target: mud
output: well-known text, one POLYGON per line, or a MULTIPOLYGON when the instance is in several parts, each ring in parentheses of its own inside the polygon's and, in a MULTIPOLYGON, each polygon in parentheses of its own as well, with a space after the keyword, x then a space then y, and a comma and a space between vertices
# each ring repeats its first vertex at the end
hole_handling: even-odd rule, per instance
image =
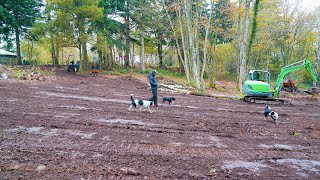
POLYGON ((320 179, 320 102, 309 98, 294 101, 293 106, 283 105, 274 105, 270 107, 279 114, 279 125, 275 124, 271 119, 264 120, 262 113, 264 104, 248 104, 241 101, 219 99, 159 91, 160 101, 161 96, 173 96, 177 99, 172 105, 162 104, 158 107, 151 107, 152 115, 148 112, 128 111, 131 93, 136 98, 148 99, 152 95, 144 82, 133 77, 118 77, 102 75, 96 77, 82 76, 57 69, 57 76, 49 81, 36 81, 0 80, 0 179, 122 179, 250 179, 320 179))

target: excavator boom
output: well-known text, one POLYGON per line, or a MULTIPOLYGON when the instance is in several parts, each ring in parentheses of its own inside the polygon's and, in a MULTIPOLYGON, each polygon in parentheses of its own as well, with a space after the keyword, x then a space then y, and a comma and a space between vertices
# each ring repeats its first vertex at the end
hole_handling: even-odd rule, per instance
POLYGON ((282 84, 284 79, 288 74, 288 73, 299 70, 303 68, 306 68, 307 72, 308 71, 312 78, 316 83, 320 83, 320 81, 316 75, 316 73, 315 73, 311 62, 307 59, 300 61, 287 66, 283 67, 280 72, 277 79, 273 94, 274 97, 278 97, 281 90, 282 84))

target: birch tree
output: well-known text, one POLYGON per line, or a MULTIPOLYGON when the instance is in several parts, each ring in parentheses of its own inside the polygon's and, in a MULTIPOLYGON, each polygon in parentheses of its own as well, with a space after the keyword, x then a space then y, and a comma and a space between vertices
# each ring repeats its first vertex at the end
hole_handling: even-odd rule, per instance
MULTIPOLYGON (((244 4, 245 8, 244 11, 244 16, 242 20, 242 24, 240 32, 240 39, 239 56, 240 60, 239 77, 239 83, 238 85, 240 89, 240 92, 243 92, 243 85, 246 78, 247 72, 247 52, 248 40, 249 28, 250 14, 249 16, 251 1, 253 0, 244 0, 244 4)), ((242 3, 240 0, 239 3, 242 3)))
POLYGON ((202 89, 205 89, 204 76, 205 71, 207 62, 207 52, 208 42, 208 38, 210 27, 213 11, 213 3, 211 3, 210 10, 209 18, 207 22, 205 33, 205 38, 203 48, 203 65, 202 69, 201 76, 202 89))
POLYGON ((175 0, 167 5, 166 13, 170 21, 170 25, 172 29, 174 36, 178 53, 179 59, 182 61, 188 81, 198 89, 204 89, 205 87, 204 78, 203 78, 207 60, 207 42, 209 30, 211 23, 213 1, 210 1, 208 5, 205 1, 175 0), (211 7, 208 17, 207 7, 211 7))
POLYGON ((316 13, 317 11, 316 17, 317 15, 318 30, 317 28, 318 32, 318 40, 317 44, 316 57, 316 71, 318 78, 319 76, 319 74, 318 74, 320 70, 319 68, 320 64, 320 7, 318 7, 316 13))

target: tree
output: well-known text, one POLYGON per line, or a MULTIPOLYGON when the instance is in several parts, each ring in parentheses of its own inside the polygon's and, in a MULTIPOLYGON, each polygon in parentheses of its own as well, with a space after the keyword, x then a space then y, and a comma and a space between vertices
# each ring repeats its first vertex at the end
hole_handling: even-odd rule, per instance
MULTIPOLYGON (((145 43, 142 42, 142 39, 146 40, 146 39, 150 40, 155 44, 157 48, 157 52, 159 60, 159 65, 161 68, 164 64, 163 61, 163 57, 165 53, 163 48, 166 43, 166 39, 169 33, 170 28, 169 30, 166 26, 168 23, 167 17, 166 19, 163 9, 160 5, 156 0, 143 0, 141 1, 136 1, 134 6, 132 16, 131 16, 134 26, 139 32, 141 39, 141 51, 144 51, 144 47, 143 47, 145 43)), ((141 59, 142 69, 144 69, 144 59, 142 55, 141 59)))
POLYGON ((188 81, 200 90, 205 88, 204 83, 204 71, 206 67, 207 57, 207 43, 209 30, 212 25, 211 20, 213 9, 212 9, 214 1, 207 2, 201 1, 190 1, 184 0, 182 1, 176 0, 168 4, 167 3, 166 13, 170 21, 170 26, 171 26, 176 43, 176 45, 179 57, 184 66, 184 67, 188 81), (207 7, 210 7, 210 11, 207 10, 207 7))
MULTIPOLYGON (((103 17, 103 9, 100 7, 98 7, 99 0, 67 0, 69 1, 61 0, 51 0, 50 3, 52 8, 49 14, 51 17, 47 20, 54 22, 52 27, 51 36, 57 40, 61 38, 63 39, 65 38, 72 42, 73 45, 79 49, 80 59, 80 73, 83 73, 83 66, 88 65, 87 44, 89 39, 92 34, 91 30, 92 30, 93 23, 97 21, 103 17)), ((59 52, 54 52, 55 50, 59 50, 59 41, 54 41, 52 48, 53 56, 56 56, 53 54, 59 54, 59 52), (58 45, 55 48, 54 45, 58 45)))
POLYGON ((103 10, 103 17, 94 22, 94 31, 97 35, 96 45, 99 57, 101 63, 106 63, 107 60, 107 66, 111 66, 115 63, 113 57, 114 47, 124 49, 124 44, 121 38, 121 34, 126 26, 118 21, 119 17, 124 16, 126 8, 125 3, 126 0, 100 0, 99 5, 103 10))
MULTIPOLYGON (((223 44, 230 43, 233 38, 231 36, 232 33, 230 31, 232 27, 233 23, 234 24, 231 18, 234 14, 232 13, 234 12, 236 8, 230 2, 230 0, 220 0, 219 2, 215 2, 213 5, 213 19, 211 31, 210 30, 209 36, 210 44, 208 44, 209 48, 208 59, 208 64, 207 71, 209 78, 209 86, 211 87, 215 87, 214 83, 216 74, 221 74, 223 71, 220 64, 223 58, 218 57, 222 55, 219 52, 219 46, 223 44)), ((231 51, 228 55, 232 54, 231 51)), ((230 55, 229 57, 231 59, 232 59, 230 55)), ((229 73, 232 74, 232 72, 229 73)))
MULTIPOLYGON (((244 2, 245 8, 244 12, 245 10, 244 16, 242 20, 242 23, 240 33, 241 31, 240 38, 240 53, 239 58, 240 56, 240 62, 239 83, 238 85, 240 89, 240 92, 243 92, 243 84, 245 80, 247 72, 247 50, 248 42, 249 26, 249 22, 250 18, 249 14, 250 10, 250 5, 252 0, 245 0, 244 2)), ((241 1, 238 3, 242 3, 241 1)))
POLYGON ((126 45, 125 50, 125 57, 124 55, 125 66, 129 67, 129 61, 130 45, 130 0, 126 0, 125 18, 125 41, 126 45))
POLYGON ((20 37, 28 31, 28 30, 33 24, 36 20, 38 18, 41 16, 40 9, 42 6, 41 0, 17 0, 13 1, 7 0, 0 0, 0 16, 2 27, 0 31, 5 32, 6 36, 10 37, 11 33, 15 35, 16 48, 18 64, 22 64, 21 52, 20 43, 20 37))
POLYGON ((317 24, 318 30, 317 28, 318 32, 318 39, 317 43, 316 58, 316 72, 319 78, 319 76, 320 68, 319 70, 320 64, 320 7, 318 7, 316 13, 317 11, 316 18, 317 16, 317 20, 318 26, 317 24))
POLYGON ((254 8, 254 13, 252 18, 251 33, 249 41, 248 49, 247 62, 247 63, 250 62, 250 57, 252 49, 253 41, 254 41, 256 36, 258 23, 257 22, 258 16, 258 12, 260 0, 255 0, 254 6, 253 10, 254 8))

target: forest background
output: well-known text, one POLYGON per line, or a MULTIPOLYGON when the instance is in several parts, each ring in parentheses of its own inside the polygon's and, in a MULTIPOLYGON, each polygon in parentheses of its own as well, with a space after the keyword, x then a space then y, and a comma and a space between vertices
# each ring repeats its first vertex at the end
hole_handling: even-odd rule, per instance
MULTIPOLYGON (((92 64, 99 64, 102 70, 106 70, 133 67, 145 72, 150 68, 157 68, 187 79, 189 85, 199 90, 203 90, 209 87, 214 87, 216 79, 223 79, 237 82, 239 91, 242 91, 242 85, 247 75, 248 70, 254 69, 269 70, 274 82, 281 68, 289 64, 308 58, 314 65, 315 71, 319 74, 320 50, 320 7, 315 4, 313 10, 305 7, 301 1, 295 0, 240 0, 236 1, 224 0, 86 0, 18 0, 14 1, 0 0, 0 34, 1 48, 16 53, 18 58, 18 64, 45 65, 51 64, 55 66, 65 65, 72 60, 79 61, 81 74, 84 70, 91 69, 92 64)), ((306 84, 312 84, 312 80, 306 71, 290 74, 293 79, 300 79, 306 84)))

